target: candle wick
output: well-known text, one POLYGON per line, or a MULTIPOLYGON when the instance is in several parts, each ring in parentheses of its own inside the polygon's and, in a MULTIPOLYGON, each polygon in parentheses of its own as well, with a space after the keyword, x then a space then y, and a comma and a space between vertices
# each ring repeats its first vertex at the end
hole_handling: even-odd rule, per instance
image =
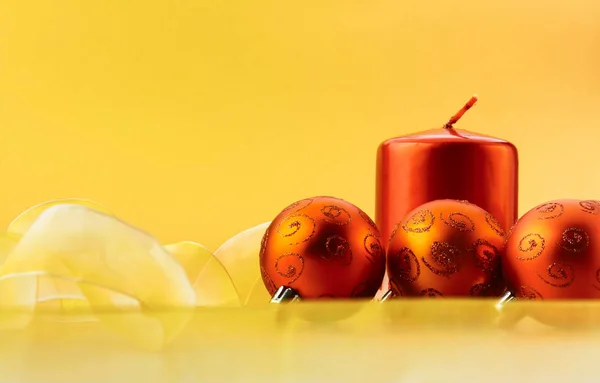
POLYGON ((464 115, 464 113, 474 106, 478 99, 477 95, 473 95, 469 100, 456 114, 452 116, 449 120, 444 126, 445 129, 452 129, 454 124, 464 115))

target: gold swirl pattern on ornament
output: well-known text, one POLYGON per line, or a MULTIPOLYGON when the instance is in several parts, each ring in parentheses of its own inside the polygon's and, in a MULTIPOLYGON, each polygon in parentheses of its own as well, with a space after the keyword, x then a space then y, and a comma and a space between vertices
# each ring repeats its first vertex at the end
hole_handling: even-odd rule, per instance
POLYGON ((567 251, 577 253, 585 250, 589 246, 590 238, 587 232, 582 229, 576 228, 567 228, 562 234, 559 244, 561 248, 567 251))
POLYGON ((314 236, 316 228, 315 220, 310 216, 303 214, 293 214, 282 220, 277 227, 278 234, 291 240, 288 244, 295 245, 308 241, 314 236))
POLYGON ((433 288, 428 288, 424 289, 420 292, 420 296, 431 298, 436 298, 443 297, 443 294, 439 291, 433 288))
POLYGON ((501 237, 505 237, 505 232, 500 225, 498 221, 495 217, 488 213, 485 213, 485 219, 490 228, 501 237))
POLYGON ((565 209, 563 205, 559 203, 552 202, 548 203, 545 203, 535 208, 535 212, 538 213, 538 219, 551 219, 559 217, 563 214, 565 209))
POLYGON ((377 232, 379 232, 379 230, 377 226, 373 220, 363 211, 362 210, 357 208, 359 216, 373 229, 377 232))
POLYGON ((368 234, 364 239, 363 243, 365 250, 368 253, 367 258, 371 263, 375 263, 383 257, 383 249, 379 240, 378 237, 373 234, 368 234))
POLYGON ((466 215, 462 213, 458 212, 449 213, 445 219, 442 212, 440 216, 441 221, 459 231, 464 232, 471 232, 475 230, 475 225, 472 219, 466 215))
POLYGON ((407 220, 402 224, 403 230, 407 232, 418 233, 423 233, 429 231, 434 223, 435 219, 434 215, 431 211, 427 209, 423 209, 416 212, 407 220))
POLYGON ((491 285, 489 284, 479 283, 472 286, 469 291, 469 296, 474 297, 488 297, 492 295, 493 295, 493 290, 491 285))
POLYGON ((282 210, 282 212, 286 212, 293 211, 293 213, 295 213, 306 208, 307 207, 313 202, 313 199, 309 198, 301 200, 300 200, 293 203, 288 206, 282 210))
POLYGON ((519 220, 517 220, 511 227, 509 230, 508 234, 507 232, 507 237, 509 237, 514 231, 514 230, 517 226, 519 222, 519 220))
POLYGON ((581 208, 581 210, 587 213, 595 215, 600 215, 600 201, 592 200, 587 200, 583 201, 580 201, 579 204, 581 208))
POLYGON ((392 241, 397 233, 401 226, 401 223, 399 223, 395 225, 390 234, 388 241, 388 246, 392 241))
POLYGON ((405 247, 394 254, 390 256, 390 271, 394 276, 394 277, 411 283, 417 280, 421 273, 421 269, 419 261, 417 257, 411 249, 405 247))
POLYGON ((265 286, 267 290, 270 294, 274 294, 277 289, 277 286, 276 286, 271 278, 266 271, 264 267, 260 266, 260 271, 261 277, 265 286))
POLYGON ((261 258, 266 253, 268 240, 269 236, 269 230, 267 229, 264 234, 261 240, 259 255, 261 258))
POLYGON ((445 242, 437 242, 437 241, 432 244, 430 253, 431 259, 435 266, 427 261, 424 257, 420 260, 433 274, 440 276, 448 277, 456 273, 460 270, 460 260, 461 252, 457 247, 445 242))
POLYGON ((326 239, 325 246, 326 252, 321 255, 322 258, 328 261, 337 262, 342 266, 346 266, 350 265, 353 259, 352 251, 350 245, 348 241, 342 237, 338 235, 332 235, 326 239))
POLYGON ((534 233, 530 233, 525 236, 519 241, 518 246, 518 250, 523 253, 526 253, 526 255, 521 255, 516 257, 518 260, 527 261, 533 260, 537 258, 541 255, 545 248, 545 240, 540 234, 534 233))
POLYGON ((340 225, 346 225, 351 222, 352 218, 348 211, 341 207, 334 205, 327 205, 320 210, 324 217, 325 221, 333 224, 340 225))
POLYGON ((287 283, 291 284, 297 280, 301 276, 304 269, 304 258, 300 255, 296 253, 286 253, 277 258, 275 262, 275 271, 282 277, 288 279, 287 283))
POLYGON ((575 276, 573 267, 567 264, 560 262, 554 262, 546 268, 546 276, 539 273, 537 273, 538 276, 542 281, 551 286, 559 288, 564 288, 569 286, 573 283, 575 276))
POLYGON ((478 239, 475 243, 474 246, 476 257, 476 266, 480 269, 484 271, 491 272, 496 270, 499 266, 500 258, 500 254, 498 249, 493 245, 487 241, 482 239, 478 239))
POLYGON ((519 290, 519 298, 526 300, 543 300, 543 296, 535 289, 529 286, 521 286, 519 290))
POLYGON ((515 227, 516 228, 519 221, 517 220, 518 221, 514 223, 509 230, 504 239, 504 246, 506 246, 511 236, 514 231, 515 227))

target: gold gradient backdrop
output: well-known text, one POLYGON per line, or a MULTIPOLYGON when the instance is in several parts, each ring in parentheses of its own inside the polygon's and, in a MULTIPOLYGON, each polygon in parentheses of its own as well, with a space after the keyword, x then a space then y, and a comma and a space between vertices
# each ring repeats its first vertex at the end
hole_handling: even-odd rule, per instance
POLYGON ((458 127, 511 140, 521 151, 521 215, 535 204, 554 198, 600 198, 600 149, 600 2, 595 0, 395 1, 170 0, 158 1, 0 0, 0 169, 2 177, 0 223, 4 225, 28 206, 53 198, 80 197, 97 200, 127 220, 155 234, 161 241, 195 240, 213 249, 235 233, 273 218, 286 204, 310 195, 332 195, 347 199, 372 214, 374 207, 375 152, 378 144, 386 138, 440 126, 475 92, 481 97, 478 105, 464 116, 458 127))

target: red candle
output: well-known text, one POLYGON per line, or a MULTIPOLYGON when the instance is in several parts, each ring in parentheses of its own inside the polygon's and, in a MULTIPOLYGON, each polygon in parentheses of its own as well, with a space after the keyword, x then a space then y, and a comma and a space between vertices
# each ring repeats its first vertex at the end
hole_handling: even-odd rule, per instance
MULTIPOLYGON (((387 241, 394 227, 408 212, 425 203, 440 199, 466 200, 479 206, 494 216, 505 230, 509 230, 518 217, 518 154, 515 146, 504 140, 457 129, 453 126, 467 110, 475 104, 477 97, 473 96, 462 109, 441 128, 387 140, 379 146, 377 156, 376 201, 376 222, 381 232, 383 241, 387 241)), ((388 282, 386 277, 383 285, 387 291, 388 282)))

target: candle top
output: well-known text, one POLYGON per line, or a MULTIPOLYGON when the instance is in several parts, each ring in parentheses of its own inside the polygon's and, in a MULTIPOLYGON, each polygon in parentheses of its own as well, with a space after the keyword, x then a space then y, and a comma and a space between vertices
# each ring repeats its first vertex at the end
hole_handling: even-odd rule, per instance
POLYGON ((450 128, 439 128, 415 133, 400 137, 393 138, 387 141, 405 142, 409 143, 444 142, 460 142, 465 143, 469 142, 476 143, 508 143, 508 141, 498 138, 468 131, 460 129, 450 128))
POLYGON ((474 106, 478 99, 478 95, 473 95, 463 107, 455 114, 454 114, 442 128, 429 130, 415 133, 406 136, 394 138, 385 141, 382 145, 386 145, 396 143, 448 143, 462 143, 485 144, 506 144, 514 146, 508 141, 493 137, 472 132, 465 130, 455 129, 453 125, 470 109, 474 106))

